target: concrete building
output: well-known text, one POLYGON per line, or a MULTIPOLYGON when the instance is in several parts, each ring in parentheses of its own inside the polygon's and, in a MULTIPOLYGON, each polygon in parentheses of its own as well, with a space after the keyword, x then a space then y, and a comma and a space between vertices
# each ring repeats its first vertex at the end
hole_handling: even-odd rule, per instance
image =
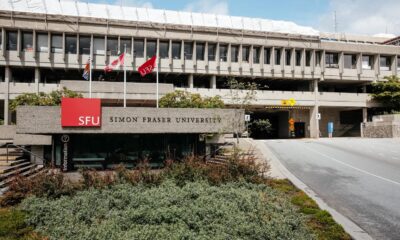
POLYGON ((397 46, 384 44, 388 39, 371 37, 321 33, 310 28, 284 22, 267 20, 125 7, 67 1, 34 0, 17 2, 1 1, 0 6, 0 116, 6 126, 16 121, 16 115, 9 110, 9 102, 21 93, 49 92, 64 87, 88 95, 88 82, 83 80, 82 71, 92 51, 93 53, 93 97, 101 98, 103 106, 122 106, 123 79, 121 70, 105 74, 103 68, 126 48, 126 65, 128 73, 127 96, 129 106, 155 107, 155 78, 153 74, 142 79, 136 69, 153 55, 159 55, 160 95, 177 90, 184 90, 206 96, 220 95, 227 104, 232 104, 227 82, 231 77, 242 81, 258 83, 257 100, 251 104, 252 119, 267 118, 272 122, 274 130, 270 138, 286 138, 290 136, 288 119, 294 119, 295 137, 312 137, 327 136, 327 122, 333 122, 335 127, 334 136, 359 135, 360 122, 365 122, 368 116, 368 109, 374 106, 368 94, 368 86, 375 81, 380 81, 386 76, 397 74, 400 64, 399 58, 400 50, 397 46), (285 106, 288 99, 295 100, 295 104, 285 106))

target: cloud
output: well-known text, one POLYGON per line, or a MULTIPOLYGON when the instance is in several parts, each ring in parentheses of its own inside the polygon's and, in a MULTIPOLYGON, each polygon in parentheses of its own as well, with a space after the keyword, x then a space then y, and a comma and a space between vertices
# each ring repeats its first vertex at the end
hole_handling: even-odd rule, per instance
POLYGON ((192 2, 186 5, 184 9, 184 11, 195 12, 207 13, 223 15, 228 15, 229 13, 229 7, 227 1, 221 0, 220 1, 216 0, 197 0, 199 1, 192 2))
POLYGON ((400 2, 399 0, 387 0, 383 2, 374 0, 330 0, 329 5, 329 11, 321 15, 319 19, 319 26, 317 26, 321 31, 334 32, 334 12, 336 11, 337 26, 338 32, 342 32, 356 34, 365 34, 370 35, 384 33, 400 34, 400 20, 399 16, 400 2))

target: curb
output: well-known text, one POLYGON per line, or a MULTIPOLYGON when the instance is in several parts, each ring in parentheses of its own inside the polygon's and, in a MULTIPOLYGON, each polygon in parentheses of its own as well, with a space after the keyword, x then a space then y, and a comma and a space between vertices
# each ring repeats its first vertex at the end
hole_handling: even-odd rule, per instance
POLYGON ((356 240, 373 240, 373 238, 366 232, 355 223, 346 217, 327 205, 317 194, 304 183, 290 172, 279 160, 266 144, 261 141, 255 141, 258 148, 262 154, 265 160, 269 162, 281 173, 285 176, 298 188, 303 191, 317 203, 320 208, 329 212, 332 216, 335 221, 338 222, 351 237, 356 240))

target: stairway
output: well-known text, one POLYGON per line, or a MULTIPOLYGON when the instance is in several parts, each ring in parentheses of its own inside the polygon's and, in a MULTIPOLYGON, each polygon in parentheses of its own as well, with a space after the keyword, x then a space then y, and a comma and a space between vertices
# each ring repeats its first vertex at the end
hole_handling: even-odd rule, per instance
POLYGON ((19 149, 15 147, 9 147, 7 152, 6 144, 0 147, 0 195, 6 191, 7 191, 7 187, 12 181, 14 176, 21 175, 26 177, 31 176, 36 173, 43 169, 43 166, 31 163, 28 155, 24 154, 23 150, 19 149))

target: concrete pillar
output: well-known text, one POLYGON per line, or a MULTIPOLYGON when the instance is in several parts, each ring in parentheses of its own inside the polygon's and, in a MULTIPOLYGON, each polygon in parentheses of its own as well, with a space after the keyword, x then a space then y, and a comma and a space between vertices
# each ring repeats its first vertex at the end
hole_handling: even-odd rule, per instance
POLYGON ((5 81, 6 89, 4 97, 4 125, 9 125, 10 121, 9 106, 9 88, 11 76, 11 71, 9 67, 7 65, 5 68, 5 81))
POLYGON ((318 80, 314 80, 314 92, 315 101, 314 105, 310 110, 310 137, 313 138, 319 138, 319 121, 318 117, 319 113, 318 94, 318 80))
POLYGON ((193 78, 193 74, 190 74, 188 77, 188 87, 192 89, 193 88, 194 88, 193 78))
POLYGON ((34 76, 35 82, 35 87, 36 93, 39 93, 39 89, 40 75, 40 68, 36 67, 35 70, 34 76))
POLYGON ((214 76, 211 76, 210 81, 210 88, 212 89, 216 89, 217 88, 216 83, 216 75, 212 75, 214 76))
POLYGON ((368 114, 367 110, 368 110, 365 106, 363 109, 362 107, 362 111, 363 121, 364 123, 368 121, 368 114))

